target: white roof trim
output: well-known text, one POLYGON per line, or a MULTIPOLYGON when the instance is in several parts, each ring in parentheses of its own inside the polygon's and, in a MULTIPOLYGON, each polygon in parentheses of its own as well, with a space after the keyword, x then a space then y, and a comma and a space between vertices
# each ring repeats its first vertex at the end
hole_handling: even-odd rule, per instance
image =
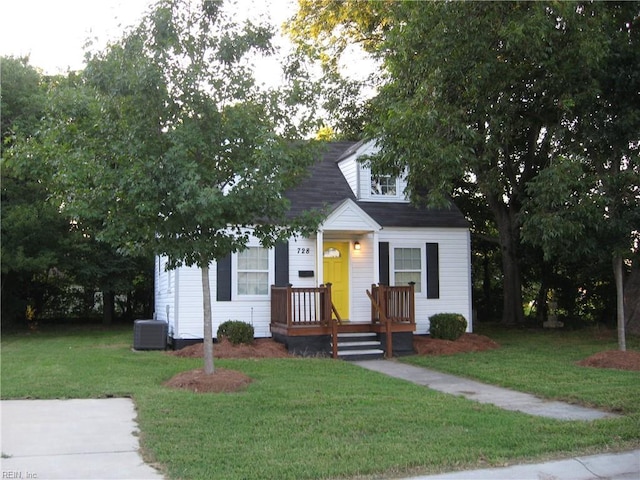
POLYGON ((352 147, 342 154, 337 163, 340 163, 355 156, 355 159, 357 159, 364 155, 373 154, 378 152, 380 148, 374 140, 370 140, 366 142, 362 141, 352 146, 352 147))
POLYGON ((333 209, 318 229, 322 231, 345 231, 362 233, 367 232, 376 232, 382 230, 382 227, 374 220, 351 199, 345 199, 333 209))

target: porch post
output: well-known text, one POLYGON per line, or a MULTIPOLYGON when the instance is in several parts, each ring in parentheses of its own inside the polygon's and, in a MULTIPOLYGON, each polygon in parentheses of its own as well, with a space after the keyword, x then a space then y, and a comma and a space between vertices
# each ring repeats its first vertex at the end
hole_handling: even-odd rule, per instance
POLYGON ((316 285, 317 287, 321 286, 324 282, 323 280, 324 276, 323 267, 323 251, 324 253, 323 244, 323 232, 319 229, 316 236, 316 269, 317 273, 316 278, 316 285))
POLYGON ((373 264, 373 284, 379 284, 380 280, 379 257, 379 235, 377 231, 374 231, 372 237, 373 235, 373 256, 372 260, 373 264))

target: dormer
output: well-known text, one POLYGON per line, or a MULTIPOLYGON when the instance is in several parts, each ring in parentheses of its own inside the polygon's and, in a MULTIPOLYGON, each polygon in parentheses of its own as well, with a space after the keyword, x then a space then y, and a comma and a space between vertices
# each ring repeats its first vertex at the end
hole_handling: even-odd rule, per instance
POLYGON ((396 177, 388 175, 373 175, 370 168, 366 163, 361 161, 362 157, 376 153, 379 149, 373 141, 356 143, 338 159, 338 166, 354 194, 359 201, 385 202, 409 202, 405 193, 406 185, 406 176, 396 177))

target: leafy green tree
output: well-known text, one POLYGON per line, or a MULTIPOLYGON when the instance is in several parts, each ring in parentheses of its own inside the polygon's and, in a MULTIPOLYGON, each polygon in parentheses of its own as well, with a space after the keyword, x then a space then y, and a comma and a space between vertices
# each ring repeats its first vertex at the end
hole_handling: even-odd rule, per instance
POLYGON ((184 0, 159 1, 136 28, 101 53, 91 56, 74 92, 57 92, 63 96, 72 94, 74 102, 65 98, 50 116, 50 122, 33 149, 54 173, 63 208, 98 239, 129 252, 151 252, 168 257, 171 269, 181 265, 197 265, 202 271, 205 356, 205 373, 214 373, 209 263, 246 247, 251 233, 268 246, 295 233, 308 233, 316 228, 318 218, 311 214, 295 220, 287 220, 288 202, 281 194, 301 177, 316 154, 313 142, 298 142, 300 129, 288 120, 295 117, 296 105, 278 90, 265 91, 258 88, 251 63, 252 55, 272 53, 271 29, 250 23, 235 24, 221 2, 208 1, 196 6, 184 0))
MULTIPOLYGON (((131 319, 134 314, 141 315, 145 318, 151 318, 152 312, 148 306, 143 304, 134 305, 132 301, 135 296, 144 295, 144 290, 149 296, 153 291, 153 271, 154 265, 153 256, 149 254, 129 255, 120 252, 110 244, 98 240, 92 235, 96 228, 82 228, 76 223, 68 234, 70 246, 63 265, 67 281, 81 287, 88 297, 93 298, 93 292, 101 293, 102 321, 105 326, 113 323, 119 313, 124 318, 131 319), (124 304, 117 302, 117 298, 124 300, 124 304)), ((90 312, 95 309, 96 302, 92 301, 86 308, 90 312)))
POLYGON ((560 260, 577 255, 609 255, 612 261, 617 294, 617 308, 618 342, 620 350, 626 350, 624 303, 624 275, 638 259, 640 212, 640 99, 640 4, 636 2, 601 5, 587 5, 582 8, 586 16, 599 19, 599 51, 595 52, 598 62, 596 69, 582 71, 583 80, 593 87, 593 94, 576 97, 572 116, 566 119, 568 125, 563 143, 569 145, 566 155, 555 158, 550 167, 529 185, 531 197, 528 216, 525 221, 525 238, 543 247, 547 257, 560 260))
POLYGON ((373 55, 389 27, 387 13, 393 2, 373 0, 367 2, 332 0, 299 0, 297 14, 284 25, 284 30, 298 47, 296 61, 300 65, 312 64, 306 67, 317 74, 309 76, 306 83, 313 86, 311 91, 315 97, 313 113, 325 119, 326 124, 333 130, 335 138, 355 140, 362 139, 365 126, 370 120, 370 109, 369 100, 380 84, 380 71, 376 68, 373 55), (366 56, 368 65, 363 69, 361 63, 353 61, 358 57, 366 56), (353 55, 354 46, 359 56, 353 55))
POLYGON ((343 54, 354 44, 358 44, 366 51, 372 53, 377 52, 381 44, 385 39, 395 20, 391 14, 395 2, 387 0, 372 0, 364 2, 356 0, 298 0, 298 9, 295 16, 287 23, 286 30, 292 40, 303 49, 306 54, 318 58, 326 64, 337 65, 343 54))
POLYGON ((539 3, 442 3, 426 4, 406 3, 398 12, 398 22, 407 25, 392 31, 384 45, 392 52, 386 58, 391 80, 382 90, 377 106, 379 122, 371 132, 381 138, 384 150, 377 164, 382 168, 398 170, 409 164, 409 185, 415 197, 426 189, 430 201, 437 201, 455 185, 456 178, 471 177, 486 200, 498 229, 503 273, 503 323, 524 323, 521 262, 522 250, 520 234, 522 206, 527 197, 526 185, 543 169, 557 152, 558 132, 562 127, 564 112, 573 97, 582 93, 585 85, 576 81, 576 72, 594 63, 590 53, 594 46, 586 30, 573 27, 587 22, 572 5, 558 5, 559 11, 539 3))
POLYGON ((16 174, 9 165, 2 165, 2 208, 1 212, 2 232, 2 325, 12 324, 24 319, 24 312, 29 303, 38 315, 44 308, 51 286, 47 280, 49 271, 64 262, 63 255, 68 225, 55 207, 47 203, 48 191, 33 181, 16 174))
POLYGON ((44 81, 40 73, 25 58, 1 57, 1 136, 2 140, 1 191, 2 209, 0 210, 2 227, 1 255, 2 259, 2 313, 3 325, 23 319, 28 304, 38 312, 42 310, 49 288, 46 280, 48 270, 60 264, 64 236, 68 226, 56 207, 45 202, 49 193, 47 187, 27 172, 21 173, 5 160, 7 151, 11 149, 16 135, 29 136, 37 131, 39 119, 45 108, 44 81))
POLYGON ((81 97, 76 96, 78 79, 74 74, 67 78, 42 76, 27 59, 2 58, 2 140, 2 266, 3 324, 23 320, 27 304, 35 310, 36 317, 73 313, 68 305, 72 303, 73 291, 80 287, 90 295, 89 308, 94 309, 93 291, 103 291, 103 316, 106 323, 113 321, 115 295, 133 291, 133 280, 141 274, 150 277, 153 268, 142 258, 127 257, 95 239, 80 223, 71 220, 57 205, 48 201, 53 193, 55 171, 46 167, 33 156, 18 161, 21 149, 43 128, 42 117, 55 114, 57 109, 74 116, 73 106, 82 104, 81 97))
POLYGON ((2 145, 3 149, 11 145, 13 135, 18 131, 24 131, 28 133, 33 133, 37 127, 38 122, 44 108, 44 91, 42 87, 43 80, 39 71, 29 64, 29 58, 17 58, 9 56, 0 58, 0 65, 2 69, 1 86, 2 86, 0 128, 2 136, 2 145))
MULTIPOLYGON (((600 86, 598 76, 607 77, 609 63, 614 62, 618 53, 609 47, 620 40, 619 29, 611 20, 619 9, 638 11, 637 1, 625 7, 605 3, 481 2, 371 2, 359 17, 347 14, 361 2, 337 2, 326 0, 316 13, 301 11, 300 26, 307 17, 309 34, 319 39, 320 49, 327 45, 341 48, 345 40, 360 41, 383 60, 385 69, 384 83, 373 103, 372 124, 367 132, 368 138, 377 138, 383 150, 372 161, 373 168, 395 174, 409 166, 409 187, 414 201, 441 202, 463 182, 474 183, 490 210, 497 229, 501 251, 503 282, 503 323, 524 322, 522 287, 522 258, 525 254, 521 236, 522 221, 527 212, 522 208, 529 197, 528 184, 557 157, 580 149, 571 133, 576 118, 586 118, 589 105, 597 109, 600 86)), ((638 14, 625 20, 635 23, 638 14)))

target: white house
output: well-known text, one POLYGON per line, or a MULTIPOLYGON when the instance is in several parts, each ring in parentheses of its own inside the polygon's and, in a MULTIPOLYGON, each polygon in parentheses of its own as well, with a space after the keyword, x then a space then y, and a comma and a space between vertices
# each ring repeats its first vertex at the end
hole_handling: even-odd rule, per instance
MULTIPOLYGON (((384 335, 378 308, 374 306, 376 284, 403 288, 413 282, 412 319, 404 318, 412 326, 399 329, 406 335, 429 333, 429 316, 438 313, 460 313, 467 319, 469 332, 472 328, 470 235, 467 221, 455 206, 442 209, 416 208, 405 197, 403 179, 386 176, 372 176, 370 169, 357 159, 374 149, 372 143, 335 142, 329 144, 323 158, 311 168, 310 176, 286 195, 291 201, 291 216, 310 209, 323 209, 327 216, 315 235, 308 238, 292 238, 272 249, 264 249, 255 238, 246 251, 231 255, 211 266, 213 332, 225 320, 241 320, 253 324, 256 337, 273 337, 286 343, 291 350, 315 352, 329 348, 331 331, 326 319, 339 318, 341 331, 364 331, 384 335), (288 285, 294 288, 288 292, 289 318, 274 318, 286 314, 286 305, 279 314, 276 300, 288 285), (331 284, 329 299, 333 316, 321 307, 325 292, 321 287, 331 284), (366 328, 376 323, 378 328, 366 328)), ((155 266, 155 318, 168 322, 169 340, 176 349, 203 339, 203 323, 201 276, 196 267, 182 267, 173 271, 165 269, 167 259, 158 257, 155 266)))

